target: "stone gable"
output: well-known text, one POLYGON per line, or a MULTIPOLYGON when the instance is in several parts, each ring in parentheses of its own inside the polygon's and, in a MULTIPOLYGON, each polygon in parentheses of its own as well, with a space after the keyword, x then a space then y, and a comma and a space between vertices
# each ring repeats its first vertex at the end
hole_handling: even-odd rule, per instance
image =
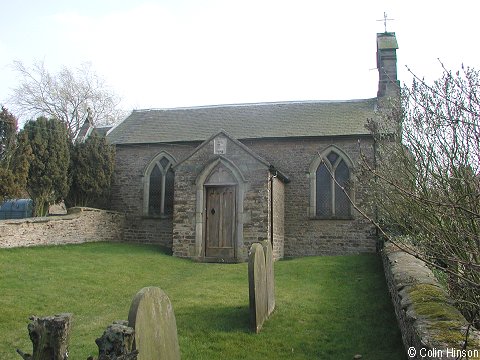
MULTIPOLYGON (((242 144, 223 133, 221 133, 205 142, 175 168, 175 202, 173 222, 173 253, 177 256, 185 257, 204 258, 205 246, 202 240, 205 236, 205 225, 207 220, 205 190, 208 185, 208 181, 218 168, 230 173, 227 178, 226 184, 236 187, 236 200, 235 210, 236 218, 231 220, 234 222, 235 261, 242 261, 247 259, 247 249, 251 244, 268 238, 269 209, 268 204, 269 192, 268 188, 269 166, 242 144), (215 142, 218 138, 225 141, 226 151, 221 154, 215 153, 215 142)), ((211 186, 220 186, 221 184, 211 184, 211 186)))

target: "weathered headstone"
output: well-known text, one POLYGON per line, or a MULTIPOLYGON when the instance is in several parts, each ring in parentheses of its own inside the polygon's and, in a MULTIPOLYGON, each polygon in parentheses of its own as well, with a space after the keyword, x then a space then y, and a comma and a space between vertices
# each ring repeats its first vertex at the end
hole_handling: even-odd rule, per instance
POLYGON ((138 360, 160 360, 164 359, 171 360, 175 360, 180 359, 180 353, 177 334, 176 322, 173 307, 168 297, 163 290, 157 287, 147 287, 140 290, 133 299, 130 309, 128 318, 129 326, 135 329, 135 341, 134 348, 139 351, 138 360))
POLYGON ((250 319, 251 327, 254 332, 259 333, 267 316, 267 294, 266 279, 265 258, 262 245, 258 243, 253 243, 250 249, 248 265, 249 285, 249 299, 250 319))
POLYGON ((261 242, 263 249, 265 258, 266 274, 267 301, 267 316, 271 315, 275 308, 275 291, 274 270, 273 251, 271 242, 269 240, 265 240, 261 242))
POLYGON ((21 350, 17 349, 17 353, 25 360, 64 360, 68 358, 68 349, 70 334, 70 330, 72 314, 65 313, 62 314, 40 318, 34 316, 30 318, 31 321, 28 325, 29 336, 33 344, 33 350, 32 355, 23 353, 21 350))

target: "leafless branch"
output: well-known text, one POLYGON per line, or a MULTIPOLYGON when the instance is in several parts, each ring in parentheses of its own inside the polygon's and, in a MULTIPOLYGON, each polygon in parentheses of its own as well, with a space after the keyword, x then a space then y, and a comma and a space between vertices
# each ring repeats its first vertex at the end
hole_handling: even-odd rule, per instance
POLYGON ((468 283, 476 288, 480 288, 480 283, 474 282, 467 278, 466 278, 459 274, 441 266, 431 261, 417 251, 413 248, 399 242, 395 240, 391 236, 386 233, 381 225, 371 217, 356 204, 353 200, 348 192, 345 187, 338 183, 334 175, 327 164, 322 157, 321 163, 324 164, 334 182, 343 192, 347 198, 350 203, 359 214, 377 228, 382 235, 391 243, 399 249, 413 256, 418 259, 423 261, 427 264, 432 266, 440 270, 448 273, 468 283))
POLYGON ((50 73, 43 62, 36 62, 31 68, 27 68, 23 63, 16 61, 13 66, 20 79, 20 85, 13 90, 10 100, 16 113, 26 120, 42 116, 58 119, 66 123, 73 140, 89 114, 87 109, 91 109, 90 118, 94 125, 109 125, 119 120, 123 113, 118 107, 120 100, 107 86, 104 80, 92 71, 90 64, 84 64, 78 68, 73 70, 65 67, 55 74, 50 73))

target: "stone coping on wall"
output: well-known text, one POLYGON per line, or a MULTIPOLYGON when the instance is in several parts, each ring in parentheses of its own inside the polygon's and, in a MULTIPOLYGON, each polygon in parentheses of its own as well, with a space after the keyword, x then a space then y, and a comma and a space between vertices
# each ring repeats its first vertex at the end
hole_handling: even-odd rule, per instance
POLYGON ((76 207, 70 209, 66 215, 17 219, 0 220, 0 248, 6 248, 45 245, 54 245, 80 243, 98 241, 122 241, 125 219, 124 215, 117 212, 84 207, 76 207))
POLYGON ((8 219, 0 220, 0 226, 6 224, 36 223, 60 220, 67 220, 76 218, 82 215, 83 212, 92 212, 108 214, 124 215, 122 213, 110 210, 106 210, 94 208, 86 207, 73 207, 68 209, 67 210, 67 214, 63 215, 53 215, 41 217, 35 217, 19 219, 8 219))
POLYGON ((382 252, 382 256, 387 283, 395 310, 403 341, 408 357, 412 359, 445 359, 466 358, 457 355, 469 355, 468 359, 480 359, 480 332, 468 326, 467 322, 458 309, 453 306, 453 301, 439 283, 432 272, 424 262, 401 250, 391 243, 387 243, 382 252), (469 329, 468 347, 464 347, 467 329, 469 329))

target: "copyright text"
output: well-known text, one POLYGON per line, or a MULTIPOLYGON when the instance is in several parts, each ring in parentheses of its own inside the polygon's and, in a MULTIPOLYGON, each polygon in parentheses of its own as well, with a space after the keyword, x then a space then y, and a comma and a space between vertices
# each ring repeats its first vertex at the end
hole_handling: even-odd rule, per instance
POLYGON ((480 351, 477 349, 457 349, 453 348, 439 349, 434 349, 436 348, 431 349, 423 348, 417 349, 414 347, 410 347, 407 352, 408 356, 411 358, 415 358, 417 355, 422 358, 427 357, 433 357, 449 359, 449 358, 453 359, 458 358, 456 359, 469 358, 475 358, 480 356, 480 351))

